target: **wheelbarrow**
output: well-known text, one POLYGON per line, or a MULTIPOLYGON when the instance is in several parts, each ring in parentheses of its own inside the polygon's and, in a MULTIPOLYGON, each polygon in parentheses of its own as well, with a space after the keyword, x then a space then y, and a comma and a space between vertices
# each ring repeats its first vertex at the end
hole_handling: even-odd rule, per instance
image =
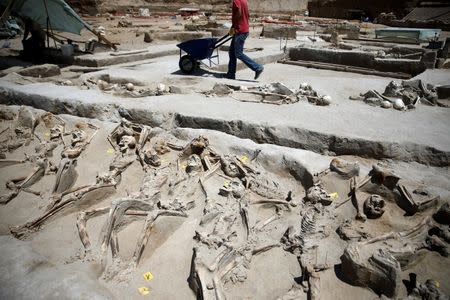
POLYGON ((232 39, 228 34, 219 39, 217 38, 207 38, 190 40, 179 44, 177 46, 180 50, 180 55, 179 66, 181 71, 186 74, 191 74, 197 69, 199 65, 203 60, 208 59, 209 63, 209 67, 219 64, 219 47, 223 45, 232 39))

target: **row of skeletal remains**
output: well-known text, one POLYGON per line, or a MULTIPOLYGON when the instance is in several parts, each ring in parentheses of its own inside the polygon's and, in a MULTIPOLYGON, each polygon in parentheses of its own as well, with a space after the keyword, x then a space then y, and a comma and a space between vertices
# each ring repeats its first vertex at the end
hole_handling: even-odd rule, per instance
MULTIPOLYGON (((36 167, 31 174, 21 181, 15 179, 7 182, 13 193, 2 197, 2 204, 8 203, 21 191, 26 191, 50 171, 57 173, 47 209, 42 215, 23 225, 11 228, 12 234, 18 238, 24 238, 42 227, 48 220, 84 200, 91 192, 103 189, 112 190, 120 184, 123 172, 136 160, 145 172, 139 191, 112 201, 110 206, 78 212, 76 225, 85 251, 84 259, 105 261, 110 248, 113 262, 104 272, 105 279, 127 280, 139 263, 150 237, 151 228, 157 219, 163 216, 186 217, 194 205, 205 204, 201 221, 196 231, 189 284, 201 299, 225 299, 224 283, 244 281, 253 257, 277 246, 296 255, 301 266, 303 282, 295 285, 282 299, 295 299, 306 291, 310 299, 320 299, 320 271, 333 267, 326 263, 318 263, 316 250, 320 240, 328 237, 330 233, 325 229, 335 217, 335 211, 350 201, 357 209, 356 222, 362 222, 369 218, 376 219, 383 215, 386 201, 394 201, 410 215, 437 205, 439 199, 431 196, 422 190, 415 190, 412 195, 395 174, 376 165, 365 178, 359 180, 359 165, 333 159, 329 169, 319 174, 303 200, 299 201, 292 191, 287 191, 258 164, 258 152, 250 161, 233 155, 220 155, 209 143, 207 138, 200 136, 184 146, 172 136, 160 130, 123 120, 107 138, 116 153, 107 172, 98 174, 93 184, 73 188, 76 180, 76 160, 91 141, 98 129, 92 125, 79 125, 70 133, 65 133, 65 122, 60 118, 47 113, 35 119, 32 112, 22 106, 8 131, 6 144, 23 143, 17 147, 6 147, 2 152, 5 156, 1 161, 2 166, 28 161, 35 162, 36 167), (126 261, 120 257, 118 234, 127 224, 145 218, 131 261, 126 261), (349 182, 349 198, 338 204, 322 185, 322 179, 332 173, 349 182), (22 161, 6 160, 6 154, 30 142, 35 136, 39 141, 35 157, 28 156, 22 161), (99 250, 94 247, 87 229, 87 221, 101 215, 108 215, 101 233, 99 250), (287 228, 283 236, 275 236, 272 224, 281 223, 285 214, 298 214, 298 225, 287 228), (271 217, 261 220, 250 217, 254 206, 262 206, 274 209, 271 217), (58 168, 48 165, 47 158, 62 144, 61 161, 58 168), (41 138, 34 131, 42 123, 50 132, 48 140, 41 138), (360 190, 369 195, 363 202, 358 199, 360 190), (226 181, 219 189, 214 183, 215 178, 226 181), (65 135, 70 135, 70 143, 65 141, 65 135)), ((449 229, 449 211, 447 203, 436 214, 435 220, 427 218, 411 230, 370 238, 368 234, 353 229, 351 222, 343 222, 336 231, 340 237, 351 242, 342 257, 342 270, 350 283, 369 287, 378 293, 394 297, 401 286, 400 275, 424 249, 437 251, 443 256, 448 257, 449 229)), ((419 285, 412 291, 420 297, 427 293, 442 293, 428 282, 419 285)))
MULTIPOLYGON (((2 148, 0 150, 0 166, 2 167, 29 162, 34 164, 33 168, 27 176, 16 178, 11 178, 7 183, 7 188, 12 191, 5 195, 0 196, 0 204, 6 204, 17 196, 21 191, 33 193, 39 195, 41 194, 29 188, 39 181, 47 174, 56 173, 56 179, 52 191, 52 198, 54 202, 51 206, 58 202, 61 195, 71 188, 75 183, 77 176, 75 169, 77 163, 77 159, 94 137, 99 128, 89 123, 77 123, 74 130, 66 133, 66 124, 61 118, 49 113, 45 113, 36 118, 32 112, 26 107, 21 107, 18 112, 16 117, 1 133, 2 148), (36 138, 39 142, 35 149, 35 153, 32 155, 25 154, 24 160, 17 160, 7 159, 7 154, 23 146, 27 146, 36 138), (48 159, 53 157, 53 151, 62 145, 60 165, 56 166, 48 159), (48 139, 37 134, 36 130, 39 126, 43 126, 47 132, 48 139), (70 136, 70 140, 66 143, 66 136, 70 136)), ((13 115, 9 115, 9 119, 13 118, 13 115)))

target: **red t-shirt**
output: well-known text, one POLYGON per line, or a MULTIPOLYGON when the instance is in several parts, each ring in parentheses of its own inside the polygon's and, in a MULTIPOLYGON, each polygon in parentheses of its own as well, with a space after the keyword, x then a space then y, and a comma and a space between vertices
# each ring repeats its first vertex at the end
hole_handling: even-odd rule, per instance
POLYGON ((233 0, 232 17, 232 27, 235 29, 236 33, 248 33, 249 31, 249 13, 247 0, 233 0))

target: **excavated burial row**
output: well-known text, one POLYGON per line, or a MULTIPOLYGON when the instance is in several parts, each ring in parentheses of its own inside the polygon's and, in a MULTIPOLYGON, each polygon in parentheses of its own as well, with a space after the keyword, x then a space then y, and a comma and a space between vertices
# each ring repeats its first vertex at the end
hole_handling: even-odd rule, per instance
MULTIPOLYGON (((184 222, 179 220, 171 221, 162 220, 151 233, 149 249, 144 257, 144 263, 141 268, 137 269, 130 286, 122 291, 118 291, 113 281, 104 283, 109 289, 122 296, 135 294, 137 285, 142 283, 141 274, 150 269, 160 281, 154 281, 155 289, 154 296, 168 296, 171 284, 175 281, 181 284, 184 295, 192 297, 186 282, 191 254, 193 232, 186 233, 186 227, 193 229, 201 216, 202 205, 200 203, 190 218, 184 222), (179 247, 180 239, 186 242, 186 250, 179 247), (181 254, 176 249, 182 250, 181 254)), ((280 180, 289 178, 293 185, 292 177, 296 178, 299 190, 294 194, 298 200, 304 193, 303 189, 312 186, 312 174, 324 170, 328 165, 331 158, 300 150, 293 151, 272 145, 258 145, 246 140, 241 140, 215 131, 184 129, 173 130, 173 134, 186 142, 201 134, 210 137, 219 152, 252 155, 255 150, 261 150, 260 158, 266 169, 278 174, 280 180)), ((292 274, 300 275, 295 258, 278 248, 265 255, 258 256, 252 262, 247 281, 241 285, 228 285, 226 292, 233 299, 242 297, 243 293, 250 295, 258 295, 257 291, 265 293, 268 288, 273 297, 280 296, 291 286, 292 274), (266 274, 262 279, 258 274, 266 274), (277 265, 271 265, 275 260, 277 265)), ((75 254, 79 246, 74 228, 75 221, 72 213, 66 212, 60 217, 56 218, 43 227, 33 240, 34 246, 50 256, 54 255, 63 261, 75 254), (55 236, 63 238, 65 243, 58 241, 55 236), (65 233, 61 235, 61 228, 65 233)), ((104 157, 108 147, 105 137, 114 128, 114 124, 92 120, 96 124, 105 126, 94 139, 94 144, 88 147, 86 156, 80 159, 80 170, 85 170, 87 165, 95 165, 88 168, 91 176, 83 175, 81 180, 88 184, 98 169, 100 155, 104 157), (95 154, 97 158, 96 163, 89 162, 85 159, 95 154)), ((337 263, 339 259, 339 248, 346 245, 333 234, 331 240, 323 241, 319 253, 319 262, 337 263)), ((128 243, 122 243, 124 253, 132 253, 135 239, 131 238, 142 227, 142 222, 138 222, 119 233, 119 239, 129 239, 128 243)), ((135 168, 124 174, 123 186, 132 192, 139 187, 140 181, 135 179, 143 177, 135 163, 135 168)), ((330 190, 339 191, 339 195, 344 195, 348 188, 346 182, 340 182, 330 177, 325 182, 330 190)), ((398 222, 415 223, 414 219, 406 219, 400 214, 401 210, 391 203, 392 214, 388 220, 399 226, 398 222)), ((349 288, 337 279, 332 269, 323 273, 323 281, 332 285, 349 288)), ((92 236, 95 239, 104 221, 104 217, 91 223, 92 236)), ((17 207, 24 198, 19 198, 10 203, 23 213, 31 213, 26 219, 34 217, 38 211, 29 211, 17 207)), ((409 170, 401 176, 407 179, 416 177, 426 168, 418 166, 423 170, 409 170)), ((354 217, 354 213, 351 205, 346 205, 339 218, 354 217)), ((115 195, 102 202, 103 206, 110 200, 117 199, 120 194, 124 194, 125 190, 119 189, 115 195)), ((374 296, 370 291, 359 289, 360 297, 374 296)), ((377 228, 378 221, 366 222, 366 228, 377 228)), ((293 214, 286 222, 298 223, 298 214, 293 214)), ((371 162, 365 162, 362 174, 365 174, 371 162)), ((213 185, 213 190, 219 188, 223 181, 219 181, 213 185)), ((267 210, 260 212, 259 217, 268 217, 267 210)), ((324 296, 332 292, 333 288, 323 290, 324 296)), ((443 172, 434 167, 437 176, 443 172)), ((278 230, 281 234, 284 226, 278 226, 278 230)), ((79 118, 65 116, 73 121, 79 118)), ((171 294, 170 297, 177 297, 181 294, 171 294)), ((431 258, 433 263, 439 258, 431 258)), ((387 224, 382 224, 384 231, 387 224)), ((263 298, 268 293, 259 295, 263 298)), ((37 205, 32 201, 30 206, 37 205)))
POLYGON ((258 143, 272 144, 311 151, 318 153, 332 155, 351 155, 379 159, 391 159, 408 162, 416 162, 427 165, 442 167, 450 166, 450 152, 444 151, 431 146, 420 144, 403 142, 379 141, 359 138, 340 136, 297 127, 263 125, 237 120, 216 119, 199 116, 193 116, 175 112, 153 112, 133 106, 123 106, 116 103, 107 102, 103 104, 81 101, 60 99, 41 95, 31 95, 21 91, 4 88, 0 102, 4 104, 15 105, 27 105, 57 114, 69 114, 81 117, 93 118, 118 122, 122 117, 137 123, 169 129, 180 127, 198 129, 209 129, 224 132, 242 138, 250 139, 258 143))

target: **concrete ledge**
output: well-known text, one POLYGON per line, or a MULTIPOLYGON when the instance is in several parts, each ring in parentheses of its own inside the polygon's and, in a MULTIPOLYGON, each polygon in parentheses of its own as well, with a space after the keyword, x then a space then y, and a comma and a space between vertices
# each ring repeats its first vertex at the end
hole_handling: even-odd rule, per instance
POLYGON ((319 62, 336 64, 360 67, 373 69, 384 72, 400 72, 415 75, 419 74, 426 69, 425 65, 419 60, 399 59, 382 59, 376 58, 374 53, 345 50, 322 49, 303 47, 289 48, 289 56, 291 60, 315 61, 319 62))
MULTIPOLYGON (((140 123, 170 129, 179 127, 216 130, 242 138, 250 139, 258 143, 266 143, 307 150, 322 154, 341 155, 355 155, 363 157, 381 159, 392 159, 409 162, 413 162, 442 167, 450 166, 450 152, 436 148, 435 146, 406 141, 372 139, 348 135, 329 127, 320 132, 310 127, 307 122, 300 123, 284 122, 287 111, 283 110, 276 110, 272 107, 259 107, 259 114, 263 115, 273 110, 271 120, 259 121, 250 110, 258 108, 253 105, 233 102, 233 106, 226 100, 218 100, 215 104, 213 99, 208 99, 206 103, 204 97, 192 95, 187 103, 177 96, 144 98, 134 101, 126 101, 106 95, 102 95, 95 91, 81 91, 75 88, 59 87, 48 88, 48 85, 32 86, 18 86, 10 84, 0 87, 0 103, 7 104, 28 105, 58 114, 69 114, 82 117, 95 118, 102 120, 119 121, 121 117, 140 123), (199 105, 208 105, 210 109, 198 110, 199 105), (217 111, 212 115, 211 110, 217 111)), ((322 118, 328 114, 327 110, 321 110, 314 118, 322 118)), ((302 112, 291 105, 288 109, 296 114, 302 112)), ((347 130, 357 124, 347 124, 347 130)))
POLYGON ((156 39, 168 41, 177 41, 182 42, 194 39, 208 38, 212 37, 212 33, 207 31, 175 31, 173 32, 159 32, 151 33, 151 36, 156 39))
MULTIPOLYGON (((277 62, 285 57, 285 54, 281 53, 279 54, 267 55, 254 58, 253 60, 259 64, 263 65, 277 62)), ((226 72, 228 69, 228 63, 224 64, 221 64, 212 69, 222 72, 226 72)), ((237 70, 241 70, 246 68, 245 64, 240 61, 238 61, 237 68, 237 70)))
POLYGON ((86 55, 78 56, 74 58, 74 63, 75 65, 91 67, 100 67, 113 65, 132 62, 155 58, 165 56, 174 55, 180 52, 179 51, 175 44, 171 44, 169 45, 159 45, 158 48, 154 46, 148 48, 148 51, 140 53, 118 56, 113 56, 109 53, 102 53, 86 55))

